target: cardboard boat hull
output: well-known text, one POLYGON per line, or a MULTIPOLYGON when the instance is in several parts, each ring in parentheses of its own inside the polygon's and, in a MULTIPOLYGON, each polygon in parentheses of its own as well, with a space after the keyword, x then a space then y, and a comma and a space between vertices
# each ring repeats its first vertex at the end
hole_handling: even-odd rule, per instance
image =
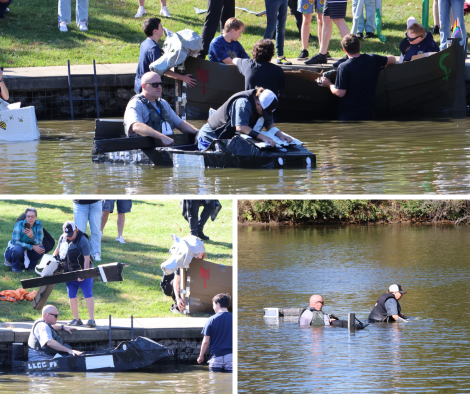
POLYGON ((13 142, 17 142, 38 140, 40 135, 34 107, 26 107, 22 108, 0 111, 0 141, 13 142))

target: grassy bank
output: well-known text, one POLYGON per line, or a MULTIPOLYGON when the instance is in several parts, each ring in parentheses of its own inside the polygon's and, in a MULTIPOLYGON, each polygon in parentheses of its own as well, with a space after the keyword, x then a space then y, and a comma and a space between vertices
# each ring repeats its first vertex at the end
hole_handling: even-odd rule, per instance
POLYGON ((238 205, 238 217, 240 223, 263 223, 286 224, 309 223, 315 224, 389 222, 411 221, 416 222, 436 222, 449 221, 458 224, 470 224, 470 200, 464 200, 239 200, 238 205))
MULTIPOLYGON (((93 59, 100 63, 130 63, 137 62, 139 53, 139 45, 145 38, 141 28, 143 20, 147 17, 159 16, 160 3, 155 0, 147 0, 146 7, 148 13, 144 18, 134 19, 137 8, 137 0, 90 0, 89 17, 89 31, 81 33, 75 25, 75 9, 72 10, 72 22, 67 33, 59 32, 57 24, 57 0, 16 0, 10 6, 11 10, 0 23, 0 65, 7 67, 28 67, 66 65, 67 58, 74 64, 91 64, 93 59)), ((398 0, 383 3, 383 33, 387 38, 386 43, 382 43, 377 39, 363 40, 363 51, 384 54, 399 55, 398 46, 403 37, 407 19, 411 14, 421 21, 421 1, 398 0)), ((200 35, 205 18, 205 14, 196 15, 194 7, 206 9, 208 3, 204 0, 168 0, 168 6, 173 18, 163 20, 164 26, 175 32, 189 27, 200 35)), ((236 9, 236 16, 244 21, 247 27, 240 41, 249 53, 255 42, 263 36, 267 19, 236 9)), ((299 36, 294 17, 288 13, 286 28, 285 55, 289 58, 296 57, 301 50, 299 36)), ((334 56, 342 56, 338 29, 334 27, 329 52, 334 56)), ((263 0, 237 1, 237 7, 246 7, 250 10, 261 11, 266 8, 263 0)), ((310 44, 309 50, 312 54, 318 51, 316 21, 312 20, 311 31, 315 37, 310 44)), ((349 1, 346 20, 350 28, 352 24, 352 5, 349 1)), ((433 20, 430 6, 430 25, 433 20)))
MULTIPOLYGON (((115 241, 117 234, 116 220, 117 216, 116 211, 110 215, 102 240, 102 263, 119 262, 131 265, 123 270, 124 281, 105 284, 100 281, 95 281, 93 289, 95 301, 95 318, 107 318, 110 313, 115 317, 159 317, 176 316, 169 311, 172 299, 164 296, 160 288, 161 272, 160 265, 171 256, 168 251, 172 244, 171 233, 183 236, 189 235, 189 226, 182 216, 178 200, 152 200, 140 201, 134 200, 131 214, 127 214, 123 237, 127 243, 121 244, 115 241)), ((62 224, 67 220, 73 220, 72 200, 40 200, 34 201, 20 200, 8 201, 0 201, 0 242, 3 263, 3 253, 9 240, 17 217, 29 206, 38 209, 38 219, 57 241, 62 232, 62 224)), ((223 208, 214 222, 208 221, 204 230, 211 239, 205 242, 208 261, 226 265, 232 265, 232 202, 221 200, 223 208)), ((34 310, 29 301, 13 302, 0 301, 0 321, 19 321, 34 320, 39 316, 39 312, 34 310)), ((34 271, 12 273, 10 268, 0 264, 0 291, 21 288, 20 280, 37 276, 34 271)), ((55 287, 48 302, 58 306, 62 319, 72 319, 65 284, 60 284, 55 287)), ((80 317, 89 319, 82 294, 79 292, 80 317)))

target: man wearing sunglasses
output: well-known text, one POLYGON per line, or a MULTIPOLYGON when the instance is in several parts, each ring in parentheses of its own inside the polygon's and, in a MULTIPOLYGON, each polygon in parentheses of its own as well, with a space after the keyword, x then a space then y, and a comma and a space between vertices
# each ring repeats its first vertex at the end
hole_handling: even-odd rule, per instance
POLYGON ((439 47, 435 42, 431 33, 426 31, 426 29, 421 25, 417 23, 412 23, 407 29, 406 36, 400 44, 400 51, 403 57, 403 61, 411 61, 412 57, 413 56, 424 53, 432 53, 439 52, 439 47))
POLYGON ((327 326, 334 325, 333 322, 339 320, 327 314, 322 311, 324 304, 322 296, 318 295, 312 295, 310 298, 310 308, 304 310, 301 314, 299 318, 299 322, 301 326, 327 326))
POLYGON ((172 146, 175 141, 168 136, 174 133, 172 132, 175 127, 184 133, 197 134, 198 130, 194 127, 179 117, 165 100, 161 99, 162 91, 162 84, 160 76, 154 72, 148 72, 143 75, 142 80, 142 93, 133 97, 128 104, 124 116, 125 131, 128 137, 141 136, 149 136, 160 140, 164 146, 172 146))
POLYGON ((34 322, 28 341, 28 346, 29 350, 28 357, 28 361, 35 361, 51 359, 58 353, 63 356, 68 354, 69 355, 77 356, 83 353, 73 349, 68 345, 64 343, 58 332, 60 331, 64 331, 70 334, 77 328, 68 327, 57 323, 59 314, 56 308, 52 305, 45 305, 42 310, 42 317, 34 322))

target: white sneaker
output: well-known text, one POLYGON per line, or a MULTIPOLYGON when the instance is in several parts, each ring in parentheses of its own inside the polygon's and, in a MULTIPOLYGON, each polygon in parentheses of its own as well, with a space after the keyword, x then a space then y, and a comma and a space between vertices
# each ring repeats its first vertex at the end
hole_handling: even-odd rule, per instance
POLYGON ((121 244, 125 244, 126 243, 122 236, 118 237, 117 236, 116 241, 117 241, 121 243, 121 244))
POLYGON ((83 32, 88 30, 87 25, 86 27, 86 22, 79 22, 78 25, 80 31, 83 32))
POLYGON ((167 18, 171 18, 171 13, 170 15, 169 11, 165 5, 162 9, 161 7, 160 14, 163 16, 167 18))
POLYGON ((67 23, 68 22, 62 21, 59 24, 59 30, 62 32, 68 32, 67 23))
POLYGON ((144 7, 142 6, 141 5, 138 9, 137 14, 136 13, 135 18, 139 18, 145 15, 146 13, 146 11, 144 7))
POLYGON ((94 260, 97 261, 101 261, 101 258, 99 253, 97 251, 93 257, 94 260))

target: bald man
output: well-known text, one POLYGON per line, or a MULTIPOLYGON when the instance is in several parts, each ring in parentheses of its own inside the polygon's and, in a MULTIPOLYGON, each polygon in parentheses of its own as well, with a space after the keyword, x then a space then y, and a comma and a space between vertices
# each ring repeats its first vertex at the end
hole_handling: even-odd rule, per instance
POLYGON ((147 72, 142 77, 142 93, 133 97, 128 104, 124 116, 125 133, 129 137, 138 136, 149 136, 161 140, 164 146, 173 146, 174 140, 169 136, 173 134, 173 129, 176 128, 185 133, 197 134, 198 130, 187 122, 182 120, 171 108, 169 104, 165 100, 161 99, 162 93, 162 84, 160 76, 156 73, 152 72, 147 72))
POLYGON ((65 331, 72 335, 72 332, 75 328, 57 324, 59 314, 56 308, 52 305, 45 305, 42 310, 42 317, 34 322, 28 341, 29 352, 28 355, 28 361, 35 361, 51 359, 58 353, 66 353, 74 356, 82 354, 82 352, 73 349, 68 345, 63 343, 63 341, 58 333, 60 331, 65 331))
POLYGON ((310 308, 304 310, 301 314, 299 318, 299 322, 301 326, 327 326, 331 325, 333 320, 338 320, 334 318, 330 318, 330 316, 322 311, 322 308, 324 304, 322 296, 318 295, 312 295, 310 298, 310 308))

